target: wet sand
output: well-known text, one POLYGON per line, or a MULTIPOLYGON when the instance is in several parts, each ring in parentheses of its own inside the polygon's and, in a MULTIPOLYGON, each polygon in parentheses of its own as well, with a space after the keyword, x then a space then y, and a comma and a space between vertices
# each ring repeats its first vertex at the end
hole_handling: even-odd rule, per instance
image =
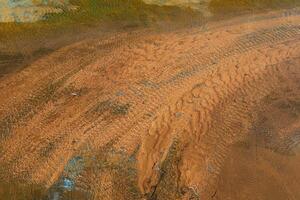
POLYGON ((130 31, 104 37, 88 39, 63 47, 38 59, 22 70, 2 76, 0 82, 0 103, 0 177, 2 181, 31 184, 40 186, 48 199, 214 199, 256 199, 248 197, 250 193, 258 193, 257 199, 268 199, 271 191, 277 190, 276 199, 299 199, 298 181, 291 182, 299 165, 297 150, 299 125, 300 31, 300 17, 296 11, 276 11, 254 16, 208 23, 204 26, 165 32, 146 30, 130 31), (261 129, 268 129, 268 135, 261 134, 261 129), (260 184, 270 184, 264 191, 260 184), (258 134, 262 141, 253 139, 258 134), (284 166, 281 171, 276 168, 280 165, 284 166))

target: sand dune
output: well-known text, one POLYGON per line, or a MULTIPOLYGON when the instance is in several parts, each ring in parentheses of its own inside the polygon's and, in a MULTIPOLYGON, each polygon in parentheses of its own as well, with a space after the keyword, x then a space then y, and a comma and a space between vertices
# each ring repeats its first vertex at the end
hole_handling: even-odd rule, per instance
MULTIPOLYGON (((251 128, 257 120, 257 109, 271 93, 284 87, 299 88, 300 68, 300 16, 287 11, 258 15, 250 21, 247 17, 237 20, 208 23, 205 28, 194 28, 172 32, 157 32, 149 30, 123 33, 106 38, 86 40, 63 48, 36 61, 22 71, 7 75, 0 79, 0 132, 2 136, 0 143, 0 176, 2 180, 18 181, 43 185, 52 193, 65 177, 75 183, 74 193, 84 194, 87 199, 185 199, 194 198, 208 199, 214 195, 215 189, 231 146, 247 138, 251 128), (70 164, 75 162, 77 167, 70 164)), ((290 128, 281 127, 280 131, 281 138, 275 147, 291 150, 297 142, 291 142, 292 133, 300 127, 293 120, 290 128)))

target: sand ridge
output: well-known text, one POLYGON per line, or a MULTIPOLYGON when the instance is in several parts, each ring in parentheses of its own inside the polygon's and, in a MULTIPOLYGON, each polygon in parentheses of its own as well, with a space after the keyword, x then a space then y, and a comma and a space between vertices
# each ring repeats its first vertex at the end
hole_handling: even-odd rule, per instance
POLYGON ((163 166, 174 144, 179 144, 177 179, 176 183, 184 199, 193 196, 201 196, 208 198, 228 151, 228 146, 244 138, 252 122, 251 112, 262 99, 277 88, 293 74, 299 77, 299 56, 300 18, 296 15, 287 17, 268 18, 218 27, 212 30, 192 29, 168 33, 155 33, 141 32, 120 34, 104 40, 95 39, 78 43, 61 49, 37 61, 27 68, 17 73, 6 76, 0 80, 1 96, 8 97, 0 99, 1 108, 0 113, 1 148, 0 165, 5 171, 0 177, 4 178, 11 177, 45 185, 48 189, 66 173, 65 169, 68 162, 78 155, 86 160, 86 166, 76 178, 76 184, 95 199, 131 198, 136 200, 145 194, 152 198, 159 184, 163 166), (121 178, 128 179, 120 183, 114 181, 121 178))

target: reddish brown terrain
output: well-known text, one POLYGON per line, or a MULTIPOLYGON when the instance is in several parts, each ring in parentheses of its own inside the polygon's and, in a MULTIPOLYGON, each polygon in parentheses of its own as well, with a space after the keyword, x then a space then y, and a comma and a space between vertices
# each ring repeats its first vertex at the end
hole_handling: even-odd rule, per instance
MULTIPOLYGON (((171 199, 266 200, 300 200, 299 154, 300 132, 300 12, 295 9, 241 17, 219 22, 208 22, 205 26, 174 31, 154 31, 150 29, 86 40, 64 47, 37 60, 23 70, 3 76, 0 80, 0 179, 3 185, 35 185, 45 191, 50 199, 171 199)), ((12 189, 0 189, 2 196, 12 189)))

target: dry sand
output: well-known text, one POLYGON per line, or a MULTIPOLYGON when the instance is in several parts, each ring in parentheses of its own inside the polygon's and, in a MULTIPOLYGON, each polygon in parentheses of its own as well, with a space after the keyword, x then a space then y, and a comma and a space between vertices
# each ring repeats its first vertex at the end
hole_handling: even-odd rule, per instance
MULTIPOLYGON (((67 177, 75 182, 74 195, 82 195, 89 199, 245 199, 267 199, 263 190, 255 197, 247 195, 257 191, 256 187, 244 187, 232 174, 240 174, 246 178, 252 174, 243 172, 255 166, 268 172, 253 173, 268 182, 268 175, 277 180, 278 187, 285 187, 283 196, 275 195, 271 199, 300 199, 299 179, 292 184, 284 182, 297 175, 297 169, 300 165, 297 147, 299 140, 300 17, 296 12, 280 11, 260 15, 250 18, 246 17, 223 22, 208 23, 205 27, 193 28, 171 32, 156 32, 149 30, 118 34, 110 37, 86 40, 60 49, 36 61, 23 70, 3 76, 0 80, 0 173, 1 180, 17 181, 41 185, 53 192, 61 179, 67 177), (260 126, 269 128, 268 134, 262 138, 260 156, 255 156, 257 141, 252 138, 260 131, 260 126), (275 167, 268 162, 280 162, 290 174, 284 177, 275 167), (68 171, 69 163, 79 157, 83 162, 82 166, 68 171), (282 112, 276 101, 289 101, 287 114, 282 112)), ((64 191, 59 194, 66 197, 70 192, 64 191)), ((258 178, 251 185, 261 182, 258 178)))

